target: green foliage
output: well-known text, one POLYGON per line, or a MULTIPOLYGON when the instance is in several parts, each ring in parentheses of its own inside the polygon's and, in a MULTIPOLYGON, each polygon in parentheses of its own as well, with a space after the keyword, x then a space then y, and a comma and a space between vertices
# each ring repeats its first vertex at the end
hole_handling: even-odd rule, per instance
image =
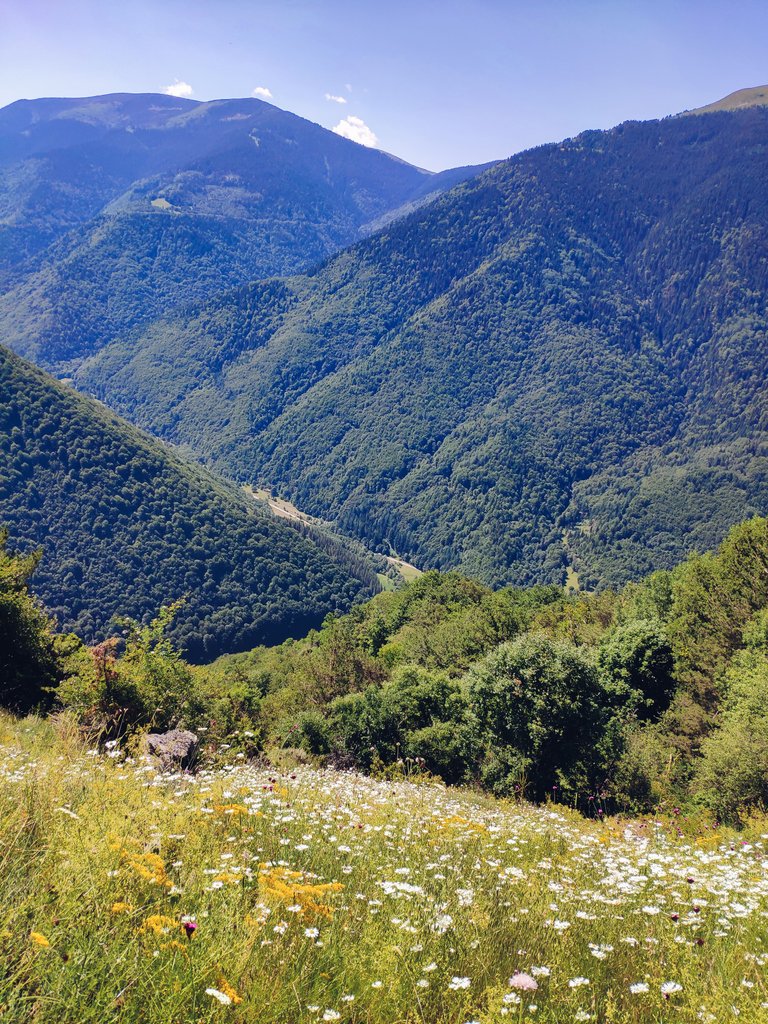
POLYGON ((693 790, 698 793, 702 802, 722 818, 737 820, 747 808, 768 806, 768 608, 764 608, 751 619, 744 630, 744 647, 732 658, 722 679, 723 699, 717 727, 704 739, 693 790))
MULTIPOLYGON (((764 714, 743 719, 731 713, 716 732, 704 742, 702 762, 697 771, 694 786, 703 803, 719 818, 738 823, 746 809, 765 808, 768 798, 768 720, 764 714)), ((763 702, 768 698, 768 685, 764 683, 759 692, 763 702)))
POLYGON ((613 806, 639 812, 697 802, 730 821, 768 800, 768 760, 764 741, 768 730, 768 520, 754 519, 735 527, 717 552, 689 559, 670 572, 660 571, 619 591, 573 594, 553 586, 492 591, 455 573, 428 573, 397 592, 383 592, 345 617, 333 616, 304 640, 225 658, 198 672, 203 690, 248 686, 261 693, 257 727, 266 744, 300 746, 309 754, 341 765, 386 772, 398 761, 417 763, 450 782, 473 780, 500 794, 566 798, 585 808, 597 798, 609 798, 613 806))
POLYGON ((468 681, 470 704, 481 734, 489 749, 489 764, 484 767, 484 778, 495 792, 510 793, 517 787, 539 799, 556 786, 565 784, 569 788, 586 788, 592 780, 592 754, 600 733, 604 715, 597 672, 592 661, 571 643, 536 634, 529 634, 500 647, 471 670, 468 681))
POLYGON ((190 723, 201 714, 202 708, 196 689, 192 671, 168 639, 167 632, 180 607, 179 603, 163 608, 155 619, 145 626, 127 619, 125 639, 114 637, 91 648, 77 645, 65 661, 65 678, 57 692, 57 702, 64 708, 75 712, 80 720, 102 735, 116 735, 126 730, 145 728, 162 730, 190 723))
POLYGON ((674 688, 672 649, 659 621, 639 619, 621 625, 603 641, 598 650, 597 665, 602 676, 605 689, 616 695, 622 702, 632 705, 639 718, 655 718, 668 707, 674 688))
POLYGON ((197 661, 264 642, 275 642, 319 624, 327 612, 345 610, 356 600, 380 589, 373 567, 337 542, 307 536, 262 510, 237 489, 197 467, 19 359, 0 348, 0 429, 3 457, 0 461, 0 521, 7 523, 20 549, 44 546, 44 557, 31 579, 32 589, 65 630, 73 630, 89 644, 108 637, 113 617, 123 615, 145 623, 164 602, 186 598, 172 629, 172 638, 190 658, 197 661))
MULTIPOLYGON (((321 741, 339 755, 351 758, 352 762, 367 770, 375 764, 390 764, 404 756, 430 758, 430 770, 436 763, 434 745, 441 728, 449 724, 454 730, 464 719, 465 703, 458 685, 445 677, 414 666, 397 668, 383 686, 367 688, 363 693, 352 693, 331 702, 326 711, 327 727, 321 741), (425 746, 426 754, 417 752, 420 744, 425 746)), ((447 754, 445 763, 454 773, 453 782, 464 773, 466 764, 457 749, 447 754)), ((316 753, 322 752, 320 745, 308 748, 316 753)), ((307 723, 305 718, 303 728, 307 737, 307 723)))
POLYGON ((22 556, 8 550, 8 531, 0 528, 0 706, 22 712, 49 701, 45 690, 57 682, 60 665, 51 623, 28 589, 28 581, 39 561, 39 553, 22 556))
POLYGON ((3 608, 22 612, 4 621, 8 649, 22 654, 22 666, 42 651, 57 685, 56 700, 97 733, 114 736, 130 728, 205 727, 212 747, 225 740, 247 755, 261 750, 322 759, 327 763, 381 773, 428 771, 451 783, 474 781, 498 794, 564 799, 586 808, 598 798, 635 811, 694 801, 725 820, 738 821, 768 799, 768 520, 753 519, 733 529, 719 550, 616 592, 574 595, 553 587, 492 591, 455 573, 429 572, 397 592, 386 591, 343 616, 331 615, 304 639, 222 658, 210 666, 193 669, 183 661, 169 634, 180 605, 167 606, 149 625, 126 621, 124 634, 88 649, 75 637, 56 638, 24 587, 36 559, 3 554, 3 608))
POLYGON ((421 764, 430 773, 441 778, 448 784, 455 784, 463 782, 474 775, 478 750, 478 745, 470 724, 453 721, 437 721, 432 724, 409 732, 404 739, 403 752, 405 756, 421 764))
POLYGON ((344 617, 331 617, 305 640, 222 659, 200 671, 203 685, 226 689, 229 679, 256 687, 264 694, 259 710, 262 734, 267 745, 292 745, 337 764, 381 771, 400 760, 421 765, 449 782, 476 779, 498 792, 511 793, 520 779, 531 795, 539 795, 554 783, 581 791, 582 797, 611 773, 639 712, 657 715, 663 710, 671 667, 663 625, 639 614, 662 607, 665 588, 658 578, 629 588, 626 594, 567 595, 559 587, 508 588, 494 592, 455 573, 441 574, 432 570, 397 592, 384 592, 344 617), (492 702, 488 680, 475 694, 470 680, 507 654, 510 643, 531 654, 525 703, 512 711, 502 703, 509 695, 501 682, 492 702), (513 735, 505 723, 510 716, 523 732, 513 735), (602 650, 605 667, 596 668, 602 650))
POLYGON ((701 694, 704 702, 716 700, 711 688, 726 660, 741 644, 743 631, 753 613, 768 604, 768 519, 754 518, 734 528, 716 554, 693 557, 674 574, 672 588, 671 633, 682 675, 689 686, 701 694))
POLYGON ((611 789, 618 806, 633 813, 650 813, 673 800, 685 802, 686 790, 675 783, 675 747, 670 741, 670 731, 661 724, 646 723, 641 726, 634 726, 630 723, 623 738, 623 744, 612 773, 611 789))
POLYGON ((131 723, 148 725, 155 729, 166 729, 187 721, 199 711, 195 699, 192 673, 165 634, 181 606, 179 602, 162 609, 157 617, 148 625, 144 626, 134 622, 127 623, 128 633, 117 679, 110 696, 121 705, 129 709, 131 723))
POLYGON ((717 552, 690 558, 667 576, 629 589, 633 606, 647 605, 648 585, 668 596, 660 603, 668 608, 664 628, 674 655, 673 681, 676 687, 672 704, 657 726, 635 732, 620 765, 620 789, 635 804, 662 798, 684 800, 693 792, 721 817, 734 818, 745 808, 764 801, 763 778, 767 768, 762 746, 768 720, 763 705, 765 624, 764 611, 768 606, 768 520, 755 518, 733 528, 717 552))

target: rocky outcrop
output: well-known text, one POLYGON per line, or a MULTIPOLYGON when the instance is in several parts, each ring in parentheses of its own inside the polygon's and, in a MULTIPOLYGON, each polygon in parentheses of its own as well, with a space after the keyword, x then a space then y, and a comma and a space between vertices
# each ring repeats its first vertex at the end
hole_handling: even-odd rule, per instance
POLYGON ((162 733, 149 733, 145 738, 146 751, 160 762, 162 768, 166 770, 179 769, 187 769, 193 766, 199 747, 199 739, 193 732, 186 730, 173 729, 162 733))

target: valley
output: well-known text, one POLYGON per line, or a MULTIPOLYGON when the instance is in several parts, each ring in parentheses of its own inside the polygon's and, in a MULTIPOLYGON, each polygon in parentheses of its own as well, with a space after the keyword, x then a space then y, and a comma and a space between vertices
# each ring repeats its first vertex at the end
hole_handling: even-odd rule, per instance
MULTIPOLYGON (((304 524, 309 527, 327 529, 329 525, 303 513, 290 502, 272 495, 270 491, 265 489, 256 489, 246 486, 244 490, 260 503, 265 503, 273 514, 279 518, 284 518, 304 524)), ((383 559, 396 570, 402 580, 409 582, 415 579, 422 574, 422 570, 392 554, 377 556, 383 559)))
POLYGON ((765 509, 763 355, 765 274, 762 259, 766 202, 762 162, 768 135, 768 107, 756 108, 624 125, 525 153, 495 166, 303 277, 271 279, 220 297, 186 317, 173 317, 84 361, 75 376, 77 385, 239 482, 272 486, 293 503, 378 550, 391 543, 406 560, 441 569, 456 568, 494 585, 564 580, 563 531, 567 531, 574 567, 586 586, 620 585, 639 571, 670 568, 688 552, 717 544, 732 523, 765 509))

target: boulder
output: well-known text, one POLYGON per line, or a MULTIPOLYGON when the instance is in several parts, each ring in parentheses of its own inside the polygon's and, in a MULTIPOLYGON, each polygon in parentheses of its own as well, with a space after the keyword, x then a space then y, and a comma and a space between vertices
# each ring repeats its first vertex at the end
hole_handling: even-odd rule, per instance
POLYGON ((145 744, 147 752, 159 760, 163 769, 168 770, 189 768, 193 763, 199 747, 199 739, 193 732, 186 730, 173 729, 162 733, 151 733, 146 735, 145 744))

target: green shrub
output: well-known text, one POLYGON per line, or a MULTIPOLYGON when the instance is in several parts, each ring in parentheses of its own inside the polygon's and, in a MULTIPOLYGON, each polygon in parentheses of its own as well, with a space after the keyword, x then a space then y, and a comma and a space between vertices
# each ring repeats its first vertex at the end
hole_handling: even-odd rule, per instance
POLYGON ((629 622, 618 627, 601 643, 597 657, 597 666, 603 678, 603 686, 615 695, 615 699, 621 704, 632 707, 640 718, 655 718, 668 707, 674 687, 672 649, 662 626, 658 621, 643 619, 629 622))
POLYGON ((331 744, 328 723, 323 715, 317 711, 309 711, 300 716, 297 732, 298 739, 296 741, 301 748, 314 755, 328 755, 331 751, 331 744))
POLYGON ((554 786, 581 787, 587 785, 590 778, 595 746, 602 734, 605 713, 601 711, 601 692, 595 667, 583 652, 570 642, 552 640, 540 634, 529 634, 501 646, 469 672, 468 681, 471 708, 488 750, 482 776, 495 792, 507 792, 524 778, 529 780, 531 797, 541 797, 554 786))
POLYGON ((192 723, 204 710, 192 671, 165 635, 178 607, 178 603, 164 607, 148 627, 126 620, 127 636, 124 641, 116 636, 90 649, 79 643, 66 660, 66 677, 59 688, 58 697, 61 705, 76 712, 84 723, 106 734, 113 735, 139 727, 161 730, 192 723))
POLYGON ((438 721, 433 724, 408 732, 403 747, 405 756, 422 762, 424 768, 432 774, 441 777, 447 784, 457 784, 463 781, 473 772, 473 761, 472 738, 468 729, 451 721, 438 721))
POLYGON ((673 791, 671 775, 675 753, 660 727, 655 724, 644 723, 626 730, 623 739, 623 748, 613 773, 610 791, 619 808, 634 813, 649 812, 671 796, 673 791))
POLYGON ((327 735, 331 751, 352 756, 358 765, 367 770, 374 761, 386 765, 403 756, 410 747, 412 733, 450 722, 452 727, 464 720, 465 702, 458 685, 442 674, 411 665, 395 669, 390 680, 383 686, 370 686, 362 693, 350 694, 332 701, 328 709, 327 735))
POLYGON ((60 664, 51 622, 29 593, 28 582, 40 559, 39 553, 21 556, 8 551, 8 532, 0 528, 0 706, 16 711, 25 712, 38 705, 51 702, 47 689, 58 682, 60 664))

